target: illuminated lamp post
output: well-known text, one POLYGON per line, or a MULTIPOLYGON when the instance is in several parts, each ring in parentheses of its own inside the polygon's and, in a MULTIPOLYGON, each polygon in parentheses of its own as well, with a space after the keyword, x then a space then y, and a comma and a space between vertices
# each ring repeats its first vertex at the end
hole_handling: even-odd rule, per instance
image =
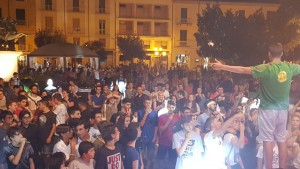
MULTIPOLYGON (((155 47, 154 50, 154 55, 157 57, 163 57, 160 59, 165 59, 166 55, 167 57, 167 52, 165 51, 161 51, 163 50, 160 46, 160 48, 155 47)), ((167 60, 166 66, 168 67, 168 57, 167 60)))
POLYGON ((9 80, 12 76, 14 72, 18 72, 18 58, 22 53, 23 52, 11 51, 0 51, 0 77, 4 79, 5 81, 9 81, 9 80))

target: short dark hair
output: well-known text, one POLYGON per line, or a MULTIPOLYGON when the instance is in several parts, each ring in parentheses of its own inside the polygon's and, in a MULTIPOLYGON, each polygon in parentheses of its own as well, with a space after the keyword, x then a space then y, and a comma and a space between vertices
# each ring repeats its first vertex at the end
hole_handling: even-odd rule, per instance
POLYGON ((19 96, 18 97, 18 102, 21 102, 23 100, 28 100, 26 96, 21 95, 19 96))
POLYGON ((8 100, 6 103, 7 108, 10 108, 8 107, 12 105, 12 103, 16 103, 16 101, 14 100, 8 100))
POLYGON ((113 139, 111 135, 115 133, 115 129, 117 128, 116 125, 112 124, 113 123, 108 123, 108 124, 101 126, 101 128, 99 130, 101 134, 103 139, 104 139, 105 142, 111 141, 113 139))
POLYGON ((75 128, 81 125, 83 125, 85 129, 89 129, 90 127, 90 123, 86 120, 79 120, 75 127, 75 128))
POLYGON ((0 113, 0 120, 3 121, 6 117, 6 116, 10 115, 13 116, 13 113, 7 110, 3 111, 0 113))
POLYGON ((185 96, 185 92, 180 90, 181 91, 176 92, 179 94, 183 96, 185 96))
POLYGON ((103 114, 101 112, 97 110, 93 110, 91 114, 90 119, 95 119, 97 114, 103 114))
POLYGON ((53 99, 59 101, 60 103, 63 99, 60 93, 55 93, 52 97, 53 99))
POLYGON ((168 105, 176 106, 176 103, 174 101, 170 100, 167 102, 167 106, 168 105))
POLYGON ((78 153, 79 151, 80 156, 83 156, 84 153, 87 153, 90 149, 94 148, 94 147, 93 143, 92 143, 88 141, 84 141, 80 143, 78 149, 78 153))
POLYGON ((31 91, 33 87, 37 87, 38 89, 38 85, 34 84, 30 86, 31 91))
POLYGON ((56 127, 56 132, 61 138, 61 134, 65 133, 69 131, 70 131, 70 129, 69 125, 65 124, 61 124, 56 127))
POLYGON ((7 130, 7 135, 10 140, 11 140, 12 136, 13 137, 18 133, 22 133, 21 129, 19 127, 15 126, 11 127, 7 130))
POLYGON ((137 139, 138 133, 137 128, 130 127, 132 128, 127 128, 125 131, 124 135, 128 142, 129 141, 133 141, 137 139))
POLYGON ((272 57, 281 57, 283 53, 283 47, 281 43, 273 43, 269 45, 269 51, 272 57))
POLYGON ((28 114, 30 116, 31 116, 30 112, 27 110, 22 110, 19 115, 19 119, 23 119, 24 116, 28 114))
POLYGON ((124 98, 122 101, 123 104, 130 103, 131 103, 131 100, 128 98, 124 98))
POLYGON ((50 156, 47 161, 48 169, 60 169, 61 165, 65 163, 66 159, 66 157, 64 153, 62 152, 57 152, 51 155, 50 156))
POLYGON ((18 88, 19 90, 20 86, 19 85, 15 85, 14 84, 13 89, 17 89, 18 88))
POLYGON ((42 100, 37 103, 42 104, 46 106, 47 107, 49 107, 49 102, 46 100, 42 100))
POLYGON ((68 108, 67 110, 69 114, 70 115, 76 114, 75 113, 76 111, 80 111, 80 109, 76 107, 73 106, 73 107, 68 108))

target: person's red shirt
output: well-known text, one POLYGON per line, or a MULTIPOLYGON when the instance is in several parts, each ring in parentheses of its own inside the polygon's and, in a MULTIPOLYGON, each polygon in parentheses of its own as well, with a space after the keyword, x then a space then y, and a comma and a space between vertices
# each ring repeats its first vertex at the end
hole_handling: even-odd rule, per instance
MULTIPOLYGON (((174 116, 172 120, 169 124, 167 128, 164 132, 165 133, 159 133, 158 138, 159 145, 161 145, 172 148, 173 129, 174 125, 182 118, 177 114, 174 114, 174 116)), ((168 114, 164 114, 160 116, 158 120, 158 129, 166 124, 169 118, 169 116, 168 114)))

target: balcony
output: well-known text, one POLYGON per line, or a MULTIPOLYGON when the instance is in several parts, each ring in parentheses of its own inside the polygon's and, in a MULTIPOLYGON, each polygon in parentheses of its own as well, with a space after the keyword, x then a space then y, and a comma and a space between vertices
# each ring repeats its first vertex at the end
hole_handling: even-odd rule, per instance
POLYGON ((73 10, 71 11, 76 12, 80 12, 80 10, 79 6, 73 6, 73 10))
POLYGON ((179 25, 192 25, 192 22, 190 18, 181 18, 177 20, 176 24, 179 25))
POLYGON ((191 47, 191 42, 189 41, 176 41, 175 46, 178 47, 191 47))
POLYGON ((99 29, 99 34, 101 35, 105 35, 106 31, 105 33, 105 29, 99 29))
POLYGON ((80 33, 80 28, 78 27, 74 28, 73 29, 73 33, 80 33))
POLYGON ((16 20, 18 26, 19 25, 26 25, 26 21, 24 20, 16 20))

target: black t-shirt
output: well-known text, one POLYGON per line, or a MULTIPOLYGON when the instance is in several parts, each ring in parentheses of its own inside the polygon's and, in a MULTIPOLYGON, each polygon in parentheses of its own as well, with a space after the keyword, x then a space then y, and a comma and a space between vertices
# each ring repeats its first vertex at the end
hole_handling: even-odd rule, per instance
POLYGON ((39 143, 44 144, 49 135, 50 135, 53 123, 54 124, 56 124, 56 116, 53 112, 49 112, 47 113, 40 113, 38 117, 38 127, 39 143))
POLYGON ((144 109, 144 102, 147 96, 148 95, 143 94, 140 96, 135 96, 133 102, 133 111, 137 111, 143 109, 144 109))
POLYGON ((1 153, 0 158, 0 164, 4 163, 6 160, 5 156, 4 155, 3 156, 4 152, 3 148, 8 145, 8 139, 6 135, 6 133, 7 131, 3 128, 0 127, 0 155, 1 153))
POLYGON ((95 169, 121 169, 122 167, 122 157, 120 148, 119 148, 116 146, 114 150, 112 150, 108 149, 105 145, 97 150, 96 151, 95 158, 94 158, 96 162, 95 169))
POLYGON ((22 131, 23 131, 22 135, 31 143, 32 147, 35 152, 39 150, 37 148, 38 140, 38 130, 37 125, 30 123, 28 127, 26 128, 23 126, 21 126, 22 131))
POLYGON ((132 169, 132 162, 134 161, 139 160, 139 154, 137 150, 133 147, 129 146, 127 146, 125 150, 124 167, 126 169, 132 169))
POLYGON ((18 165, 14 165, 9 159, 9 158, 11 155, 16 156, 18 152, 19 148, 20 147, 15 147, 11 144, 7 145, 9 146, 4 147, 4 153, 7 160, 8 168, 11 169, 28 169, 30 168, 30 164, 29 159, 34 157, 33 156, 34 152, 33 149, 29 143, 26 143, 24 146, 22 154, 18 165))

